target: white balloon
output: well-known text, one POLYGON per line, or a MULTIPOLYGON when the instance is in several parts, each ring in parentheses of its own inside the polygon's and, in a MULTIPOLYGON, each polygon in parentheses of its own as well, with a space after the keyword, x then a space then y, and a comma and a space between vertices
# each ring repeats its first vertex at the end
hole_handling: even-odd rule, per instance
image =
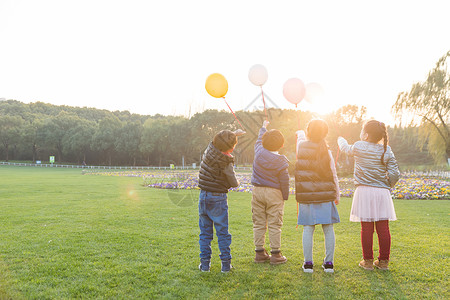
POLYGON ((305 100, 311 103, 317 100, 323 96, 324 92, 322 86, 318 83, 313 82, 306 84, 306 87, 305 100))
POLYGON ((253 84, 257 86, 261 86, 264 85, 268 78, 268 74, 267 70, 264 66, 260 64, 256 64, 250 68, 248 75, 249 79, 253 84))

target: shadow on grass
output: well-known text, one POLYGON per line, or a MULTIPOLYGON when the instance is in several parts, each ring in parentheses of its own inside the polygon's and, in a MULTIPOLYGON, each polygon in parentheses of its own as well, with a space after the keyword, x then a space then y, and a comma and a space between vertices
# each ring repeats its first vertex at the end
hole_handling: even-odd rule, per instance
POLYGON ((370 289, 376 296, 380 298, 403 299, 408 298, 400 287, 400 282, 398 282, 398 276, 394 275, 396 273, 389 270, 380 270, 376 268, 373 271, 360 269, 361 273, 365 278, 370 289))
POLYGON ((196 205, 198 203, 199 195, 199 190, 187 190, 189 191, 178 189, 169 189, 171 190, 167 190, 168 197, 174 205, 178 206, 179 207, 188 207, 196 205))

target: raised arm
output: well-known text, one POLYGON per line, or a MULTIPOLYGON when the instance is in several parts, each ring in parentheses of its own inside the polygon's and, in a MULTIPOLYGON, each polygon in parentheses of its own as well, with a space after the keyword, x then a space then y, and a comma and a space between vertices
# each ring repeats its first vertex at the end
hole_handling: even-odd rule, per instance
POLYGON ((259 132, 259 134, 257 140, 255 144, 255 150, 261 147, 262 147, 262 137, 267 130, 266 127, 268 126, 269 122, 267 120, 263 122, 263 125, 259 132))
POLYGON ((295 133, 297 134, 297 138, 296 153, 298 154, 299 145, 301 142, 306 140, 306 135, 304 131, 303 130, 299 130, 295 133))
POLYGON ((338 137, 338 144, 340 151, 348 155, 353 156, 353 145, 349 145, 347 141, 347 140, 342 137, 338 137))

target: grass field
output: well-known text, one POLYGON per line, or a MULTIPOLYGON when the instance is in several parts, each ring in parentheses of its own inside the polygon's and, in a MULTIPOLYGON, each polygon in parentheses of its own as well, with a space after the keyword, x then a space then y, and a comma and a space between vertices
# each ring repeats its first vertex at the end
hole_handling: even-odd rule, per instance
POLYGON ((450 201, 414 200, 394 200, 399 221, 391 222, 392 247, 390 271, 365 271, 356 266, 361 258, 359 224, 348 222, 351 200, 345 197, 338 206, 342 222, 335 226, 336 237, 335 274, 324 274, 319 265, 324 255, 322 231, 317 227, 315 235, 314 257, 317 266, 313 274, 302 273, 301 227, 296 230, 296 206, 293 196, 286 204, 282 240, 284 255, 289 259, 285 265, 253 264, 252 223, 249 193, 229 193, 230 231, 233 236, 232 249, 234 271, 228 274, 221 274, 216 237, 213 242, 212 270, 209 274, 198 271, 198 236, 197 191, 170 191, 142 187, 142 178, 82 175, 80 170, 1 166, 0 171, 0 299, 58 299, 79 298, 122 299, 151 298, 214 298, 361 299, 449 299, 450 201))

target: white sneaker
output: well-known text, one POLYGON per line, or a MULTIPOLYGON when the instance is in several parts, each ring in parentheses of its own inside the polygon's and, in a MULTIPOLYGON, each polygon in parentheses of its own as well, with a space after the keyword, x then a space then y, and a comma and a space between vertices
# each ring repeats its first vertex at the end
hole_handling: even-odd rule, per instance
POLYGON ((302 267, 303 271, 306 273, 313 273, 313 263, 309 261, 310 262, 304 262, 303 266, 302 267))

